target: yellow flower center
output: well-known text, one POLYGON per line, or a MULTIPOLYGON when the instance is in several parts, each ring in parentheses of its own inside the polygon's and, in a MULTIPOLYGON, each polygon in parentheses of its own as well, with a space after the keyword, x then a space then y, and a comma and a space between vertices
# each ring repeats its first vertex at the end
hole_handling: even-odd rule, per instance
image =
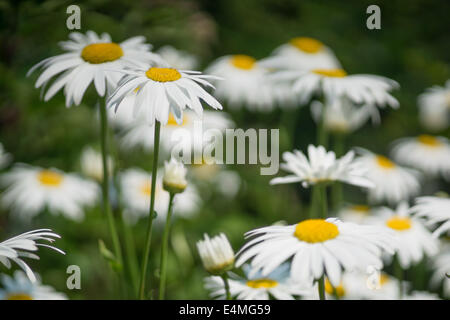
POLYGON ((370 207, 365 205, 355 205, 350 208, 350 209, 357 212, 358 213, 362 214, 366 214, 370 211, 370 207))
POLYGON ((234 55, 231 59, 231 64, 237 68, 245 70, 249 70, 253 69, 256 62, 256 61, 253 57, 246 55, 234 55))
POLYGON ((151 194, 151 186, 150 182, 147 182, 143 184, 142 185, 140 188, 141 193, 146 196, 150 196, 151 194))
POLYGON ((187 124, 188 120, 187 116, 183 116, 182 123, 180 124, 177 123, 175 118, 171 112, 169 115, 167 126, 183 126, 187 124))
POLYGON ((339 298, 344 296, 345 294, 345 290, 342 283, 339 284, 339 286, 335 287, 334 288, 327 278, 325 281, 325 290, 329 295, 333 295, 336 294, 339 298))
POLYGON ((150 67, 146 72, 146 76, 150 79, 154 81, 161 82, 170 82, 178 80, 181 78, 181 74, 176 69, 172 68, 168 68, 150 67))
POLYGON ((306 53, 313 54, 319 52, 323 48, 323 44, 319 41, 315 39, 307 37, 298 37, 291 39, 289 43, 298 49, 306 53))
POLYGON ((395 216, 386 221, 386 225, 390 228, 398 231, 402 231, 407 230, 411 228, 411 221, 410 219, 406 217, 395 216))
POLYGON ((376 158, 377 164, 381 167, 385 169, 391 169, 395 167, 396 166, 395 163, 390 160, 386 157, 381 155, 377 155, 376 158))
POLYGON ((33 300, 33 299, 30 295, 23 293, 11 293, 6 295, 6 300, 33 300))
POLYGON ((296 226, 294 234, 299 240, 310 243, 314 243, 323 242, 336 238, 339 234, 338 227, 334 224, 326 221, 322 219, 310 219, 299 223, 296 226))
POLYGON ((441 143, 436 137, 429 135, 419 135, 417 139, 420 143, 430 147, 437 147, 441 145, 441 143))
POLYGON ((327 77, 334 77, 341 78, 347 76, 347 72, 342 69, 313 69, 312 72, 319 75, 327 77))
POLYGON ((383 273, 380 275, 379 282, 380 286, 382 286, 389 282, 390 280, 389 276, 383 273))
POLYGON ((255 289, 266 288, 272 288, 277 286, 278 284, 278 282, 274 280, 262 278, 263 279, 259 279, 251 280, 247 281, 247 286, 255 289))
POLYGON ((94 64, 99 64, 114 61, 122 57, 124 53, 122 49, 119 44, 113 43, 94 43, 84 47, 81 53, 81 57, 87 62, 94 64))
POLYGON ((39 182, 43 185, 45 186, 52 187, 56 187, 60 185, 62 183, 63 179, 63 175, 57 172, 50 170, 43 170, 39 172, 37 177, 39 182))

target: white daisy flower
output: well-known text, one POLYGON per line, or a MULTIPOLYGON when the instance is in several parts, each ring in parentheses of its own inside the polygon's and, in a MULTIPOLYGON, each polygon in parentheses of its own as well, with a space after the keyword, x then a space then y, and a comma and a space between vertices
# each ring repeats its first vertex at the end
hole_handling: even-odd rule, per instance
MULTIPOLYGON (((95 150, 91 147, 86 147, 82 152, 80 161, 81 167, 81 171, 85 176, 100 182, 103 181, 103 166, 102 157, 100 153, 95 150)), ((109 156, 107 157, 109 174, 110 176, 114 170, 114 166, 113 159, 109 156)))
POLYGON ((149 52, 151 45, 145 43, 145 38, 141 36, 130 38, 120 43, 112 42, 110 35, 106 33, 99 35, 92 31, 88 31, 85 35, 78 32, 69 33, 69 40, 60 43, 61 47, 66 53, 45 59, 34 66, 29 70, 28 75, 39 68, 45 69, 37 80, 35 86, 37 88, 42 87, 44 91, 52 78, 57 77, 50 86, 44 96, 44 100, 47 101, 63 88, 66 99, 66 106, 70 108, 71 104, 79 105, 87 88, 93 82, 98 95, 104 97, 107 89, 110 93, 116 86, 122 75, 119 71, 125 68, 141 67, 149 63, 162 63, 162 59, 156 54, 149 52))
POLYGON ((347 98, 342 97, 333 100, 325 105, 325 108, 322 103, 318 101, 311 102, 311 113, 316 123, 322 122, 322 114, 324 113, 323 118, 325 129, 331 132, 345 134, 351 133, 361 128, 371 117, 374 122, 379 122, 380 115, 378 109, 372 105, 357 106, 349 101, 347 98))
POLYGON ((340 219, 347 222, 351 222, 359 224, 364 224, 366 220, 371 214, 371 209, 370 207, 366 205, 354 204, 348 204, 344 206, 339 210, 338 215, 340 219))
POLYGON ((395 233, 396 248, 395 249, 396 255, 402 269, 408 269, 410 266, 419 262, 426 256, 432 256, 438 252, 438 242, 426 228, 421 221, 410 215, 410 208, 406 202, 400 202, 395 210, 385 207, 377 209, 374 215, 367 220, 368 224, 379 225, 387 227, 395 233))
POLYGON ((217 236, 211 238, 206 234, 204 234, 204 239, 197 242, 197 246, 198 252, 203 264, 205 270, 213 274, 221 274, 229 270, 233 267, 235 257, 234 252, 225 234, 222 233, 217 236))
POLYGON ((438 288, 442 287, 444 295, 448 298, 450 298, 450 276, 449 278, 450 272, 450 246, 446 246, 437 256, 435 256, 432 262, 433 268, 434 266, 434 271, 430 281, 434 288, 438 288))
POLYGON ((391 204, 395 204, 402 200, 406 200, 419 193, 420 189, 419 176, 418 172, 411 169, 405 168, 398 165, 383 155, 375 154, 367 150, 361 148, 357 148, 361 155, 357 160, 359 162, 367 169, 367 176, 375 185, 375 187, 368 190, 369 200, 372 202, 380 202, 385 200, 391 204))
POLYGON ((40 280, 36 280, 35 282, 31 282, 22 271, 16 271, 12 277, 5 275, 1 275, 1 281, 3 288, 0 288, 0 300, 66 300, 67 296, 63 293, 57 292, 53 287, 46 285, 41 284, 40 280))
POLYGON ((11 154, 7 153, 4 148, 2 143, 0 143, 0 169, 2 169, 6 167, 11 161, 12 157, 11 154))
POLYGON ((324 219, 311 219, 305 220, 295 225, 285 226, 270 226, 254 230, 246 233, 246 238, 255 237, 244 245, 237 255, 236 267, 251 259, 251 267, 256 271, 260 271, 264 277, 269 274, 285 261, 292 259, 290 274, 294 281, 307 281, 320 279, 324 275, 328 277, 333 286, 338 286, 341 280, 342 270, 350 270, 372 266, 380 270, 383 265, 380 256, 384 250, 393 254, 392 237, 387 228, 357 225, 352 223, 346 223, 334 218, 324 219))
POLYGON ((432 176, 443 175, 446 179, 450 180, 450 145, 449 140, 443 137, 437 137, 429 135, 421 135, 415 138, 406 138, 400 139, 394 142, 394 146, 392 150, 392 157, 398 162, 420 170, 432 176))
POLYGON ((120 81, 117 88, 108 99, 108 106, 117 110, 121 108, 130 108, 132 105, 134 118, 145 120, 148 124, 153 125, 156 119, 164 125, 168 122, 170 112, 174 115, 177 124, 183 123, 183 110, 187 108, 194 110, 196 114, 201 118, 203 109, 200 99, 215 109, 222 109, 221 104, 200 86, 202 85, 214 88, 208 81, 217 77, 202 74, 196 71, 183 71, 172 68, 156 67, 151 67, 147 69, 136 69, 123 71, 125 74, 120 81))
POLYGON ((390 106, 398 109, 399 103, 389 92, 399 87, 398 83, 388 78, 375 75, 365 74, 348 75, 343 69, 314 69, 310 71, 279 71, 272 76, 274 80, 287 81, 292 82, 294 92, 298 95, 301 104, 307 104, 315 94, 323 94, 327 102, 336 98, 345 97, 355 104, 364 104, 382 107, 386 105, 390 106))
POLYGON ((54 168, 47 169, 21 164, 14 167, 11 171, 0 176, 0 181, 6 188, 1 198, 1 204, 5 207, 9 208, 13 213, 24 219, 29 219, 46 209, 55 214, 60 213, 69 218, 80 222, 84 217, 84 207, 93 205, 98 201, 100 189, 96 183, 80 178, 78 175, 66 173, 54 168))
MULTIPOLYGON (((295 282, 290 279, 289 272, 289 264, 285 263, 272 272, 268 275, 264 277, 259 273, 249 277, 250 271, 250 265, 244 265, 243 268, 245 275, 245 279, 234 274, 230 274, 231 279, 229 279, 230 292, 231 296, 237 300, 269 300, 273 298, 277 300, 294 300, 300 296, 309 294, 311 285, 307 287, 295 282)), ((205 288, 211 292, 210 297, 223 300, 225 299, 225 289, 223 281, 219 276, 212 276, 205 279, 205 288)))
MULTIPOLYGON (((125 171, 120 174, 120 183, 122 195, 122 199, 126 209, 124 216, 130 223, 134 223, 140 218, 148 216, 149 211, 151 188, 151 174, 141 169, 133 168, 125 171)), ((195 187, 189 184, 184 192, 178 195, 174 198, 173 211, 174 215, 188 218, 198 211, 201 203, 201 200, 195 187)), ((157 177, 155 195, 155 210, 158 214, 156 222, 160 223, 164 222, 167 213, 170 197, 169 193, 163 189, 162 172, 158 172, 157 177)))
POLYGON ((36 277, 31 269, 22 258, 27 258, 39 260, 39 256, 33 253, 39 249, 39 247, 45 247, 50 248, 62 254, 66 254, 64 252, 57 248, 50 245, 38 242, 42 240, 51 243, 55 242, 55 238, 61 238, 58 234, 54 233, 49 229, 39 229, 24 233, 4 241, 0 243, 0 262, 9 269, 11 266, 11 261, 15 262, 20 268, 24 270, 29 279, 34 282, 36 281, 36 277))
POLYGON ((267 76, 269 72, 267 68, 261 66, 253 57, 239 54, 221 57, 215 61, 206 69, 206 73, 220 77, 224 81, 215 81, 216 88, 214 95, 220 100, 226 102, 229 107, 235 109, 245 107, 254 111, 269 111, 273 109, 275 97, 274 92, 278 87, 269 82, 267 76))
MULTIPOLYGON (((234 124, 228 115, 223 112, 203 111, 203 115, 200 119, 193 111, 184 111, 182 123, 178 124, 174 116, 170 114, 167 124, 162 127, 160 135, 160 148, 166 152, 170 152, 176 146, 189 150, 195 150, 202 151, 204 146, 209 141, 205 141, 204 136, 210 129, 223 131, 227 128, 233 128, 234 124)), ((131 120, 124 127, 120 134, 120 145, 124 150, 140 147, 147 151, 153 150, 154 140, 154 126, 142 121, 131 120)), ((119 114, 121 109, 118 109, 119 114)))
POLYGON ((199 63, 197 58, 193 55, 187 52, 180 50, 178 50, 171 46, 165 45, 157 50, 156 53, 160 55, 162 59, 168 63, 171 67, 182 70, 194 70, 198 68, 199 63))
POLYGON ((448 198, 435 197, 429 196, 421 197, 416 199, 416 205, 411 208, 411 212, 416 214, 417 217, 422 217, 427 219, 427 225, 441 224, 433 233, 434 236, 437 237, 444 233, 450 233, 450 199, 448 198))
POLYGON ((318 40, 306 37, 297 37, 292 39, 287 43, 282 45, 275 50, 270 57, 264 59, 260 62, 264 66, 271 69, 304 70, 308 70, 320 68, 329 69, 340 68, 341 66, 331 49, 318 40))
POLYGON ((407 295, 402 299, 405 300, 441 300, 437 294, 424 291, 414 291, 407 295))
POLYGON ((175 193, 182 193, 187 186, 186 174, 187 170, 182 162, 180 162, 173 158, 171 158, 169 162, 165 161, 164 166, 163 184, 163 188, 167 191, 175 193))
POLYGON ((419 109, 419 117, 423 125, 428 128, 435 131, 444 130, 450 125, 450 80, 447 81, 444 87, 434 86, 426 90, 426 92, 420 95, 418 99, 419 109))
POLYGON ((337 160, 334 151, 326 151, 323 146, 318 146, 308 145, 308 158, 301 152, 295 149, 293 153, 289 152, 283 152, 283 160, 286 162, 280 165, 282 169, 291 173, 291 175, 275 178, 270 181, 271 184, 280 184, 301 182, 303 187, 307 187, 322 182, 339 181, 358 186, 369 188, 374 186, 372 182, 366 177, 366 169, 358 162, 354 161, 354 152, 350 151, 342 157, 337 160))

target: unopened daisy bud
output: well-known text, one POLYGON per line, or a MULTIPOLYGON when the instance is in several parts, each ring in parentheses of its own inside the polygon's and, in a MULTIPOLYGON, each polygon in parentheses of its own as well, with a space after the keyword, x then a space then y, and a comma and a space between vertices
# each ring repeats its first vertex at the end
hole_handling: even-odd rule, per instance
MULTIPOLYGON (((103 167, 102 158, 101 154, 90 147, 88 147, 83 150, 81 157, 81 170, 84 175, 95 180, 100 182, 103 181, 103 167)), ((113 171, 114 164, 112 158, 108 156, 107 159, 107 163, 109 175, 111 175, 113 171)))
POLYGON ((225 234, 221 233, 220 235, 216 236, 211 239, 206 233, 204 236, 204 240, 198 241, 197 244, 197 248, 203 264, 204 268, 209 272, 214 275, 219 275, 227 271, 231 270, 234 264, 234 253, 232 248, 225 234))
POLYGON ((165 166, 163 180, 163 185, 164 189, 170 193, 174 194, 183 192, 187 186, 187 182, 185 176, 187 171, 183 164, 172 158, 169 162, 165 162, 165 166))

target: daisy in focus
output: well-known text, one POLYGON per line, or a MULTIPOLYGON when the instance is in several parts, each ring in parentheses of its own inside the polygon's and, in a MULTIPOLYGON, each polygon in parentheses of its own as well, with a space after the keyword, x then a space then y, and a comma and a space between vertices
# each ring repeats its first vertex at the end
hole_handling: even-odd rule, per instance
POLYGON ((2 143, 0 143, 0 169, 1 169, 5 168, 11 161, 12 157, 9 153, 8 154, 5 150, 2 143))
POLYGON ((406 200, 420 192, 419 174, 414 170, 402 167, 398 165, 383 155, 375 154, 365 149, 358 148, 358 152, 362 155, 356 160, 367 169, 367 176, 375 185, 375 187, 368 190, 368 194, 370 202, 379 202, 386 201, 391 204, 396 204, 402 200, 406 200))
POLYGON ((391 231, 395 233, 396 247, 395 249, 397 258, 403 270, 407 269, 411 266, 421 261, 426 256, 430 257, 434 255, 438 252, 438 242, 419 220, 411 216, 409 206, 405 201, 398 204, 395 210, 385 207, 380 208, 376 210, 374 215, 367 222, 371 224, 388 227, 391 231))
POLYGON ((204 235, 204 239, 197 242, 197 246, 198 252, 205 270, 214 275, 220 275, 227 271, 231 270, 234 264, 235 258, 234 252, 225 234, 222 233, 212 238, 211 238, 206 234, 204 235))
POLYGON ((398 162, 420 170, 431 176, 436 176, 440 175, 450 181, 450 145, 449 140, 443 137, 437 137, 429 135, 421 135, 414 138, 405 138, 395 141, 392 151, 393 158, 398 162))
POLYGON ((358 162, 354 161, 354 152, 350 151, 342 157, 337 160, 334 151, 326 151, 323 146, 318 146, 308 145, 308 157, 300 151, 296 150, 292 153, 288 152, 283 153, 283 160, 286 162, 281 164, 281 168, 291 174, 287 176, 275 178, 270 181, 270 184, 280 184, 301 182, 303 187, 307 187, 318 183, 339 181, 366 188, 370 188, 375 185, 366 177, 366 169, 358 162))
POLYGON ((342 69, 314 69, 310 71, 300 71, 296 72, 290 71, 279 71, 273 75, 273 80, 278 80, 291 82, 294 93, 298 95, 300 104, 307 104, 315 94, 324 95, 326 101, 331 101, 336 98, 345 97, 355 104, 364 104, 383 107, 387 105, 395 108, 399 108, 399 103, 389 92, 399 87, 398 83, 388 78, 369 74, 363 74, 349 75, 342 69))
MULTIPOLYGON (((130 223, 134 223, 140 218, 144 218, 148 216, 150 202, 151 188, 151 175, 142 169, 132 168, 125 171, 120 174, 120 183, 122 195, 122 199, 126 209, 124 213, 124 218, 130 223)), ((173 212, 175 216, 188 218, 197 212, 201 204, 201 200, 195 188, 191 184, 186 187, 183 193, 178 194, 174 200, 173 212)), ((156 184, 155 197, 155 210, 158 215, 156 221, 160 223, 164 222, 167 213, 170 193, 163 189, 163 178, 157 178, 156 184)), ((163 176, 158 173, 158 177, 163 176)))
POLYGON ((165 45, 157 50, 156 53, 165 61, 172 67, 177 69, 184 70, 194 70, 198 68, 199 63, 197 58, 193 55, 187 52, 180 50, 168 45, 165 45))
POLYGON ((261 271, 262 276, 267 276, 285 261, 292 260, 290 268, 290 276, 295 281, 301 282, 317 280, 326 275, 332 285, 337 287, 340 283, 343 270, 365 269, 369 264, 380 270, 383 264, 380 258, 382 252, 393 253, 392 236, 387 228, 357 225, 352 223, 346 223, 334 218, 327 219, 308 219, 294 225, 284 226, 270 226, 254 230, 246 233, 246 238, 251 238, 237 254, 238 258, 236 262, 237 268, 251 259, 252 273, 261 271))
MULTIPOLYGON (((273 298, 277 300, 294 300, 300 296, 309 294, 310 288, 303 287, 289 278, 289 264, 285 263, 265 277, 263 277, 258 273, 249 278, 250 270, 250 265, 244 265, 243 270, 245 274, 245 279, 231 273, 229 283, 231 296, 237 300, 269 300, 273 298)), ((210 297, 221 300, 225 299, 225 291, 224 284, 221 278, 217 276, 212 276, 205 279, 205 288, 211 292, 210 297)))
MULTIPOLYGON (((170 114, 167 124, 162 128, 160 138, 162 149, 167 152, 172 151, 175 146, 191 151, 196 150, 203 150, 204 145, 209 141, 203 141, 203 134, 198 135, 198 132, 203 133, 209 132, 214 135, 219 134, 227 128, 234 128, 234 123, 226 113, 219 113, 211 111, 203 111, 203 115, 200 119, 194 112, 188 110, 183 113, 183 119, 181 123, 177 123, 174 116, 170 114)), ((154 125, 149 125, 144 121, 134 120, 131 114, 130 114, 120 134, 120 144, 123 149, 127 150, 139 147, 146 151, 153 151, 154 143, 154 125)), ((118 109, 117 114, 121 113, 121 110, 131 113, 132 109, 118 109)))
POLYGON ((31 281, 35 283, 36 278, 33 272, 23 259, 23 258, 27 258, 39 260, 39 256, 33 253, 39 249, 39 247, 46 247, 54 250, 62 254, 66 254, 56 247, 37 241, 44 241, 50 243, 50 244, 60 237, 58 234, 54 233, 49 229, 39 229, 24 233, 4 241, 0 243, 0 262, 9 269, 11 268, 11 261, 17 264, 26 274, 31 281))
POLYGON ((187 108, 194 110, 197 115, 201 118, 203 112, 203 108, 200 101, 202 100, 214 109, 222 109, 221 104, 201 87, 203 86, 215 88, 208 81, 217 77, 202 74, 196 71, 183 71, 172 68, 158 67, 151 67, 147 69, 131 69, 123 72, 124 75, 118 84, 117 88, 108 99, 108 106, 116 111, 122 108, 133 110, 133 117, 145 120, 150 125, 154 124, 155 120, 159 121, 162 125, 166 125, 169 120, 169 114, 173 114, 176 124, 183 124, 183 111, 187 108))
MULTIPOLYGON (((81 167, 81 171, 85 176, 95 180, 99 182, 103 181, 103 166, 102 157, 100 153, 95 150, 91 147, 86 147, 82 152, 80 162, 81 167)), ((109 155, 107 159, 108 163, 109 176, 111 176, 114 169, 114 164, 112 159, 109 155)))
POLYGON ((269 72, 267 68, 261 66, 253 57, 245 55, 233 55, 222 57, 213 62, 206 70, 206 73, 214 75, 223 79, 223 81, 215 81, 216 88, 214 95, 220 100, 226 102, 229 107, 235 109, 246 107, 251 110, 256 111, 269 111, 273 109, 274 105, 274 97, 273 92, 277 87, 268 82, 267 75, 269 72))
POLYGON ((438 237, 442 234, 446 233, 450 233, 450 199, 448 198, 435 197, 429 196, 424 197, 420 197, 416 199, 416 205, 411 208, 411 212, 415 214, 417 218, 418 217, 427 219, 427 225, 432 225, 441 224, 433 233, 434 237, 438 237))
POLYGON ((368 206, 366 205, 354 204, 349 204, 345 205, 340 209, 338 213, 338 217, 342 220, 347 222, 351 222, 359 224, 364 224, 367 218, 370 217, 372 209, 368 206))
POLYGON ((331 49, 318 40, 307 37, 297 37, 292 39, 288 42, 275 49, 271 56, 262 60, 261 63, 264 67, 272 69, 299 70, 308 70, 320 68, 329 69, 340 68, 341 66, 331 49))
POLYGON ((45 59, 34 66, 29 70, 28 75, 41 67, 43 71, 35 83, 35 88, 45 88, 49 86, 44 96, 45 101, 51 99, 59 90, 64 89, 67 107, 80 104, 87 88, 93 83, 97 93, 101 97, 115 89, 122 75, 119 71, 126 68, 141 67, 151 63, 162 63, 162 59, 157 55, 150 52, 151 45, 145 43, 145 37, 139 36, 130 38, 120 43, 113 42, 109 34, 105 33, 98 35, 92 31, 88 31, 84 34, 77 32, 69 33, 69 40, 60 43, 61 47, 66 53, 45 59), (57 78, 52 82, 50 80, 57 78))
POLYGON ((1 282, 3 288, 0 288, 0 300, 65 300, 68 298, 65 294, 57 292, 53 287, 41 284, 40 279, 32 282, 28 279, 24 273, 20 271, 15 271, 13 277, 6 275, 1 275, 1 282))
POLYGON ((444 87, 438 86, 434 86, 426 90, 426 92, 420 95, 418 99, 419 109, 419 117, 423 125, 429 129, 435 131, 445 130, 450 124, 449 116, 450 118, 450 80, 447 80, 444 87))
POLYGON ((84 217, 84 208, 95 204, 99 197, 100 190, 97 184, 91 181, 86 180, 74 174, 66 173, 54 168, 48 169, 26 165, 18 164, 11 171, 0 176, 0 181, 2 185, 7 187, 2 194, 1 203, 4 207, 9 208, 13 214, 18 216, 23 219, 30 219, 46 209, 55 214, 59 213, 72 220, 81 221, 84 217))

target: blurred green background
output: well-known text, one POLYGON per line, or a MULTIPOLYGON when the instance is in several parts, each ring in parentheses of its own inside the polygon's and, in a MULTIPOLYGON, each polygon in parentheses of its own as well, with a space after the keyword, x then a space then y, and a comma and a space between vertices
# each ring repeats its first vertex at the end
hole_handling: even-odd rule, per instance
MULTIPOLYGON (((79 171, 79 154, 86 145, 99 146, 99 129, 94 108, 95 94, 91 88, 80 106, 66 109, 62 93, 45 103, 39 97, 39 90, 34 89, 35 75, 26 79, 26 73, 31 66, 45 58, 61 53, 57 43, 66 39, 70 31, 66 28, 66 7, 74 3, 81 7, 81 31, 109 32, 115 41, 143 34, 155 49, 168 44, 196 55, 204 67, 220 55, 245 53, 260 58, 268 56, 274 48, 296 36, 305 36, 317 38, 332 48, 348 73, 374 73, 398 80, 402 89, 394 93, 402 105, 399 110, 382 110, 382 126, 374 127, 369 124, 348 139, 348 146, 361 146, 383 153, 394 139, 424 132, 419 124, 416 101, 418 94, 434 84, 442 85, 450 76, 449 1, 380 1, 210 0, 128 1, 124 0, 60 1, 0 1, 0 141, 16 161, 48 167, 53 166, 66 171, 79 171), (366 9, 372 3, 381 7, 382 30, 366 29, 366 9)), ((170 254, 169 259, 167 297, 175 299, 205 299, 208 293, 203 289, 203 279, 206 275, 201 266, 194 244, 204 233, 215 234, 225 231, 237 251, 244 242, 243 234, 250 229, 283 220, 293 224, 303 217, 305 204, 309 201, 309 191, 293 186, 270 187, 268 183, 271 177, 259 176, 259 166, 235 166, 243 181, 239 194, 231 202, 214 193, 209 194, 202 209, 194 219, 175 221, 174 236, 187 241, 189 250, 180 255, 170 254)), ((31 263, 34 270, 41 274, 44 283, 52 285, 73 299, 127 298, 133 296, 121 294, 113 273, 99 254, 98 239, 104 239, 109 246, 107 227, 101 209, 97 207, 87 212, 85 221, 79 223, 45 213, 38 216, 28 225, 13 219, 8 212, 0 212, 0 239, 34 228, 50 227, 64 237, 56 245, 68 253, 64 258, 45 249, 40 251, 41 261, 31 263), (66 290, 66 267, 72 264, 80 265, 82 273, 82 290, 66 290)), ((308 107, 294 111, 276 110, 267 114, 232 114, 239 127, 280 128, 281 152, 294 147, 304 149, 306 145, 315 141, 315 129, 308 107), (282 113, 291 113, 297 119, 295 137, 289 137, 282 119, 289 119, 282 113)), ((140 152, 124 153, 119 151, 120 168, 137 166, 151 170, 151 156, 140 152)), ((161 230, 155 229, 150 264, 152 270, 158 267, 161 230)), ((147 220, 141 220, 133 231, 138 252, 142 251, 147 220)), ((350 188, 345 198, 364 201, 363 195, 350 188)), ((153 273, 151 286, 156 288, 157 278, 153 273)), ((439 133, 448 137, 450 131, 439 133)), ((114 139, 110 147, 115 148, 114 139)))

